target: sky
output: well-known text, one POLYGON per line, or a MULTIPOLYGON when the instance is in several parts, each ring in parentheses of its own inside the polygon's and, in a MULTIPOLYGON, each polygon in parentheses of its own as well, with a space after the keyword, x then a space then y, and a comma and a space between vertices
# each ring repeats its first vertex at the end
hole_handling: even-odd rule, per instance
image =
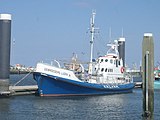
POLYGON ((88 30, 90 26, 90 18, 93 10, 96 10, 95 25, 99 29, 96 35, 96 39, 94 42, 95 45, 94 50, 94 55, 95 59, 98 55, 104 55, 107 51, 107 44, 111 38, 113 40, 117 39, 122 36, 122 28, 123 30, 123 35, 126 39, 126 64, 131 67, 133 64, 140 65, 142 53, 142 42, 144 33, 148 33, 149 32, 153 33, 154 42, 155 58, 155 65, 157 65, 160 60, 159 46, 160 44, 160 13, 159 15, 160 7, 160 0, 0 0, 0 14, 7 13, 12 14, 11 51, 11 65, 20 64, 27 66, 36 66, 36 62, 43 61, 49 62, 54 59, 59 60, 69 60, 72 56, 73 53, 76 53, 81 61, 89 61, 90 45, 90 36, 88 30), (111 28, 111 37, 109 32, 111 28))

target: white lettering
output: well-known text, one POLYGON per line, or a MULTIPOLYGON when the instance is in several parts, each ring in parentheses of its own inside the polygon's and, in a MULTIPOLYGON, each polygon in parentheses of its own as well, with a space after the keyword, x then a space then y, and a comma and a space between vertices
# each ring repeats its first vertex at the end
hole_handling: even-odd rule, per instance
POLYGON ((116 85, 103 85, 104 88, 120 88, 116 85))
POLYGON ((61 75, 67 76, 71 77, 69 76, 71 75, 65 72, 62 72, 55 70, 47 68, 44 68, 44 71, 48 71, 53 73, 61 75))
POLYGON ((55 70, 46 68, 44 68, 44 71, 47 71, 52 72, 58 74, 60 74, 60 71, 55 70))

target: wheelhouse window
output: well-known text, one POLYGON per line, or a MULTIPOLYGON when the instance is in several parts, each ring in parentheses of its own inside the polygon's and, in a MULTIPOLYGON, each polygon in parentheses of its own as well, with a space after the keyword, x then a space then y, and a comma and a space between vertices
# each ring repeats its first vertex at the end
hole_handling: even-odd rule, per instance
POLYGON ((113 69, 108 69, 108 72, 113 72, 113 69))
POLYGON ((118 60, 116 60, 116 67, 118 67, 118 60))
POLYGON ((113 59, 110 59, 110 63, 113 64, 113 59))
POLYGON ((102 73, 104 70, 104 68, 102 68, 101 71, 102 73))
POLYGON ((105 62, 108 62, 108 59, 105 59, 105 62))
POLYGON ((121 65, 120 62, 119 60, 119 65, 121 65))

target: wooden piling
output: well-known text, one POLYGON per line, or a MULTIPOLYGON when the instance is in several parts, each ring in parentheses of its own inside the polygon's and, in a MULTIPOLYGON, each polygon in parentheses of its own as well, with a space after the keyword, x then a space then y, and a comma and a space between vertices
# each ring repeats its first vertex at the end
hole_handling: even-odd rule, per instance
POLYGON ((142 47, 142 77, 143 87, 142 85, 143 93, 143 119, 152 120, 154 119, 153 113, 154 111, 154 45, 152 33, 145 33, 143 38, 142 47))
POLYGON ((10 93, 9 88, 9 77, 10 61, 10 45, 11 39, 10 41, 11 37, 11 15, 9 14, 0 14, 0 97, 8 97, 10 93))

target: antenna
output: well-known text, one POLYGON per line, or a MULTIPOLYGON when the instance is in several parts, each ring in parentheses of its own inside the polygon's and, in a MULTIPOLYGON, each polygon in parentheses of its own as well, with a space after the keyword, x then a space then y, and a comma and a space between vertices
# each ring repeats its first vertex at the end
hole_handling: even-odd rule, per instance
POLYGON ((112 34, 111 27, 109 29, 109 43, 111 43, 112 38, 112 34))
POLYGON ((123 26, 122 29, 122 38, 124 35, 123 26))

